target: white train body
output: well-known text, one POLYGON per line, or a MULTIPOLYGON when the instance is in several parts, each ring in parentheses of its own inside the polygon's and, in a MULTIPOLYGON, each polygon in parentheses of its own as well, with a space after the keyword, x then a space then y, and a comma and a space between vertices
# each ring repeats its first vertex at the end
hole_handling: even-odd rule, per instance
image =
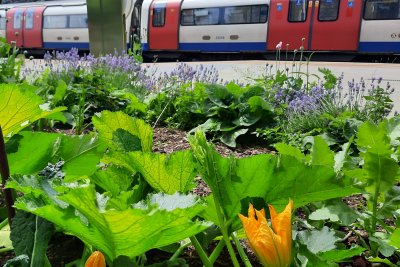
MULTIPOLYGON (((234 52, 264 52, 287 48, 291 50, 302 48, 311 51, 337 51, 342 52, 400 54, 400 0, 383 1, 367 0, 362 1, 350 0, 181 0, 123 0, 123 10, 126 26, 126 38, 129 46, 132 36, 137 35, 141 42, 144 53, 160 54, 164 52, 186 53, 184 52, 198 53, 209 52, 213 53, 234 52)), ((74 47, 84 50, 89 50, 89 37, 87 23, 87 9, 85 0, 40 2, 0 5, 0 37, 6 37, 8 42, 16 42, 17 46, 29 49, 68 49, 74 47)))

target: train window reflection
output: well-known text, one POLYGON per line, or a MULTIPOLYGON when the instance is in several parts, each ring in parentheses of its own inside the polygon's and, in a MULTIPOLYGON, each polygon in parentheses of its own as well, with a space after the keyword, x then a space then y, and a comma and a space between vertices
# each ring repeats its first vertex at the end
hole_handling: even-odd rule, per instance
POLYGON ((260 23, 264 23, 267 21, 268 5, 256 5, 254 6, 244 6, 226 7, 224 10, 224 24, 239 24, 260 23))
POLYGON ((81 14, 79 15, 70 15, 69 18, 69 27, 72 28, 86 28, 88 27, 87 22, 87 15, 81 14))
POLYGON ((31 29, 33 28, 34 18, 34 10, 27 10, 25 16, 25 29, 31 29))
POLYGON ((289 3, 289 8, 288 21, 291 22, 302 22, 306 21, 307 17, 308 5, 308 1, 306 0, 290 0, 289 3))
POLYGON ((182 10, 181 17, 181 25, 185 26, 202 25, 214 25, 219 24, 219 19, 220 9, 218 8, 203 8, 199 9, 190 9, 182 10))
POLYGON ((165 24, 166 8, 166 4, 164 3, 162 4, 155 4, 153 9, 153 13, 152 26, 155 27, 163 27, 165 24))
POLYGON ((6 23, 7 19, 4 17, 0 17, 0 30, 6 30, 6 23))
POLYGON ((44 16, 43 21, 43 28, 49 29, 66 28, 67 28, 67 16, 63 15, 47 15, 49 16, 44 16))
POLYGON ((319 21, 334 21, 338 19, 340 0, 320 0, 318 18, 319 21))
POLYGON ((381 20, 400 19, 400 0, 367 0, 365 3, 364 15, 364 19, 369 20, 381 20))
POLYGON ((22 16, 22 11, 18 10, 14 13, 14 21, 13 25, 14 29, 19 29, 21 28, 22 16))

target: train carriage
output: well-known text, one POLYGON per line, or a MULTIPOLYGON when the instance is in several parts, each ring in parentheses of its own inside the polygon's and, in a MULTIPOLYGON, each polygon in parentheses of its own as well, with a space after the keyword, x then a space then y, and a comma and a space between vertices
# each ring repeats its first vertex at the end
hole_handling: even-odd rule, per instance
MULTIPOLYGON (((137 35, 141 43, 145 55, 179 55, 188 53, 265 53, 287 48, 291 50, 302 48, 306 51, 341 52, 352 54, 400 54, 400 0, 222 0, 123 0, 124 11, 123 18, 126 24, 126 39, 131 40, 130 36, 137 35)), ((8 42, 14 41, 20 47, 34 49, 68 49, 74 47, 84 50, 89 50, 89 45, 86 4, 84 0, 40 2, 7 5, 0 5, 0 36, 6 36, 8 42)))

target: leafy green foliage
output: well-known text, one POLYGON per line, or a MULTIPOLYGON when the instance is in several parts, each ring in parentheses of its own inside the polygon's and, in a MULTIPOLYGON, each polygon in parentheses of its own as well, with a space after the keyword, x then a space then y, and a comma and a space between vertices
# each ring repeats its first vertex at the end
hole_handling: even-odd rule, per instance
POLYGON ((102 156, 104 152, 104 148, 100 146, 96 135, 92 134, 78 136, 36 132, 23 132, 15 136, 7 144, 10 169, 11 174, 33 174, 37 173, 46 167, 48 163, 55 163, 61 160, 64 161, 62 169, 67 179, 73 180, 85 176, 89 176, 95 172, 102 156))
POLYGON ((45 110, 44 108, 42 99, 35 94, 33 88, 22 85, 18 86, 14 84, 0 84, 0 125, 2 126, 3 134, 6 138, 17 133, 37 120, 48 117, 62 121, 65 121, 64 117, 61 115, 60 111, 66 110, 63 106, 52 110, 45 110))
POLYGON ((101 141, 114 150, 118 150, 127 152, 132 151, 137 151, 150 152, 152 149, 152 142, 153 132, 151 127, 143 121, 139 119, 135 119, 122 112, 113 112, 105 111, 100 114, 92 118, 94 126, 99 133, 99 137, 101 141))
POLYGON ((5 38, 1 37, 0 40, 0 56, 2 59, 0 63, 0 84, 9 83, 16 83, 20 82, 20 70, 23 63, 24 56, 18 56, 18 50, 15 46, 11 47, 7 42, 5 38))
POLYGON ((131 152, 126 154, 115 153, 105 159, 107 161, 119 166, 122 166, 133 172, 140 172, 144 178, 155 190, 169 194, 172 194, 176 192, 187 192, 194 187, 195 167, 191 152, 189 151, 178 151, 169 155, 156 153, 131 152))
POLYGON ((358 191, 343 178, 338 180, 333 169, 333 159, 330 166, 322 164, 315 159, 316 163, 309 163, 292 156, 292 150, 290 155, 282 154, 278 156, 270 154, 257 155, 245 158, 225 158, 219 155, 206 141, 203 133, 197 132, 195 136, 189 139, 196 158, 202 169, 202 177, 211 189, 214 197, 220 202, 226 218, 231 219, 237 219, 237 214, 246 211, 248 202, 254 199, 261 198, 267 203, 276 206, 279 210, 285 206, 289 198, 293 200, 297 208, 313 201, 320 201, 352 194, 358 191))
POLYGON ((10 239, 10 231, 11 233, 10 227, 8 223, 8 221, 7 219, 0 223, 0 251, 6 251, 11 250, 13 249, 11 240, 10 239))
POLYGON ((98 194, 91 185, 63 184, 57 186, 55 181, 51 182, 37 177, 17 176, 7 185, 26 194, 17 200, 16 207, 47 219, 68 233, 76 236, 86 243, 91 245, 102 251, 111 262, 121 255, 132 257, 140 255, 150 249, 165 246, 201 232, 210 225, 192 220, 204 207, 192 196, 182 196, 178 194, 171 196, 156 195, 150 196, 148 200, 124 210, 107 209, 107 198, 98 194))
POLYGON ((10 237, 11 238, 16 255, 27 255, 29 258, 29 266, 45 266, 47 246, 54 231, 54 225, 46 220, 34 215, 30 213, 19 211, 14 218, 11 229, 12 231, 10 237))

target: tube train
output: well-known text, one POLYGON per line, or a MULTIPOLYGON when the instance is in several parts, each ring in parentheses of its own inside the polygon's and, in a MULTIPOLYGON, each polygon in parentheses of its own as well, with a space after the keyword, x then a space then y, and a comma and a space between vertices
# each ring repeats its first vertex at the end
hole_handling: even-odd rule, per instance
MULTIPOLYGON (((140 41, 144 54, 155 54, 170 53, 174 54, 193 53, 261 53, 287 49, 292 50, 301 48, 307 51, 349 52, 356 54, 400 54, 400 0, 221 0, 124 0, 124 17, 127 40, 131 40, 133 35, 140 41)), ((82 0, 39 2, 0 5, 0 35, 6 38, 9 43, 14 42, 19 47, 29 50, 63 50, 75 47, 81 50, 89 50, 88 26, 86 1, 82 0)))

